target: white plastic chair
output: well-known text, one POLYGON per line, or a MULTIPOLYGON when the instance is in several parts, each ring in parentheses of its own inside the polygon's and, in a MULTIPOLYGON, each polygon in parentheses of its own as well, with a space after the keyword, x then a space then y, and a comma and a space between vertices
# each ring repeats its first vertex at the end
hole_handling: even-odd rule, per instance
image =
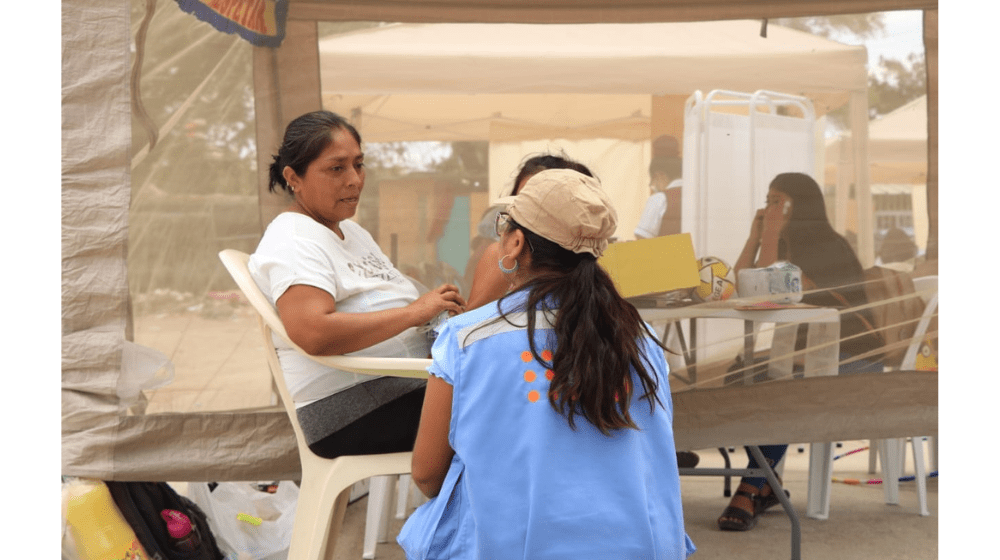
MULTIPOLYGON (((271 337, 272 333, 302 353, 309 355, 290 340, 275 310, 251 278, 247 264, 250 255, 228 248, 219 253, 222 262, 257 313, 273 379, 296 435, 302 471, 302 478, 288 558, 299 560, 332 560, 336 543, 345 514, 351 486, 361 480, 374 476, 369 493, 364 558, 374 558, 374 542, 379 537, 385 542, 388 520, 391 479, 387 476, 410 473, 412 452, 350 456, 326 459, 312 453, 305 440, 271 337)), ((343 370, 372 375, 425 378, 430 359, 382 358, 368 358, 341 356, 308 356, 320 363, 343 370)))
MULTIPOLYGON (((907 438, 884 439, 870 441, 869 462, 869 473, 875 473, 876 452, 882 465, 882 483, 886 504, 899 505, 899 479, 903 474, 905 463, 905 446, 907 438)), ((925 301, 925 307, 899 368, 901 370, 915 370, 916 357, 933 316, 937 313, 938 296, 937 291, 937 275, 913 279, 915 291, 925 301)), ((914 472, 918 501, 918 513, 922 516, 930 515, 927 505, 926 478, 926 469, 924 463, 923 439, 917 436, 910 438, 914 464, 914 472)), ((810 517, 827 519, 829 510, 829 475, 818 473, 819 469, 811 469, 810 480, 826 476, 823 485, 826 491, 819 494, 817 503, 811 505, 810 517)), ((832 445, 828 451, 828 472, 832 472, 832 445)), ((932 445, 932 461, 936 466, 936 441, 932 445)))
MULTIPOLYGON (((899 370, 914 370, 916 366, 916 358, 926 335, 928 327, 938 308, 938 276, 913 278, 915 290, 925 302, 925 307, 900 366, 899 370)), ((899 504, 899 479, 903 472, 905 463, 905 439, 890 439, 878 442, 879 456, 883 462, 883 487, 887 504, 899 504)), ((926 472, 923 455, 923 438, 915 436, 911 440, 914 459, 915 481, 917 486, 920 514, 924 516, 930 515, 926 503, 926 472)), ((931 448, 932 463, 936 469, 936 441, 932 439, 931 448)))

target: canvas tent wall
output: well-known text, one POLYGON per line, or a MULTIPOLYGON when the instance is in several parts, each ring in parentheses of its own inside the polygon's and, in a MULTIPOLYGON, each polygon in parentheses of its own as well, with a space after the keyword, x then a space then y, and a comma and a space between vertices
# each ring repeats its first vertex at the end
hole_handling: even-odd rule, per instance
MULTIPOLYGON (((222 480, 296 479, 298 464, 292 432, 283 412, 190 413, 167 415, 130 415, 117 399, 116 388, 122 369, 122 349, 131 332, 126 264, 131 163, 130 134, 130 13, 128 4, 111 0, 63 1, 62 6, 62 430, 62 474, 121 480, 222 480)), ((575 23, 749 19, 910 9, 927 9, 925 32, 929 74, 929 198, 936 202, 936 1, 898 0, 792 2, 717 0, 703 3, 669 0, 652 5, 643 0, 536 3, 532 0, 452 0, 425 2, 291 1, 283 49, 256 49, 254 81, 281 84, 282 73, 299 61, 285 58, 297 42, 316 44, 315 21, 319 19, 349 21, 575 23)), ((319 83, 299 82, 293 92, 270 91, 257 97, 258 146, 271 146, 275 135, 292 116, 321 105, 319 83)), ((932 237, 936 235, 936 207, 931 208, 932 237)), ((268 153, 260 149, 257 157, 264 160, 268 153)))

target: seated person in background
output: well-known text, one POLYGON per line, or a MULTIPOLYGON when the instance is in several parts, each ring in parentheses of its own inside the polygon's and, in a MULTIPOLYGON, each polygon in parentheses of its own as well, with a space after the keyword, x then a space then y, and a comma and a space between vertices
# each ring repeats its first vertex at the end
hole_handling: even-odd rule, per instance
MULTIPOLYGON (((486 233, 495 241, 482 249, 480 257, 475 262, 475 270, 468 300, 467 309, 471 310, 497 300, 506 293, 509 286, 508 281, 499 271, 497 264, 500 257, 498 246, 495 242, 498 238, 495 234, 486 233)), ((553 155, 538 155, 527 159, 522 165, 515 179, 512 195, 516 195, 528 179, 540 171, 548 169, 572 169, 591 177, 595 176, 585 165, 561 156, 553 155)), ((497 213, 506 207, 502 205, 494 205, 488 210, 480 224, 479 233, 483 235, 483 229, 493 229, 497 213)))
POLYGON ((912 272, 914 268, 914 261, 917 255, 917 247, 913 240, 901 229, 892 226, 886 233, 880 245, 878 255, 880 266, 902 272, 912 272))
MULTIPOLYGON (((349 218, 355 215, 364 185, 365 171, 360 136, 354 127, 338 115, 324 110, 299 116, 286 127, 283 144, 270 167, 270 191, 278 187, 292 195, 293 203, 270 223, 249 263, 250 274, 277 311, 290 339, 310 355, 350 355, 427 358, 429 349, 427 335, 415 329, 443 312, 460 313, 464 302, 455 286, 445 284, 419 297, 416 287, 395 269, 368 232, 349 218)), ((326 458, 348 455, 410 451, 414 441, 426 383, 422 380, 361 375, 325 367, 275 339, 278 356, 307 441, 313 452, 326 458)))
POLYGON ((633 235, 638 239, 644 239, 680 233, 680 213, 682 178, 682 160, 679 156, 677 140, 671 136, 660 136, 653 144, 653 153, 649 169, 651 195, 647 200, 633 235))
MULTIPOLYGON (((803 303, 826 307, 856 308, 867 304, 862 266, 845 238, 835 232, 828 220, 821 190, 810 176, 800 173, 781 173, 769 185, 766 207, 757 211, 751 227, 750 235, 734 269, 766 267, 778 261, 787 261, 801 268, 803 291, 822 290, 804 294, 803 303)), ((883 345, 880 335, 871 329, 872 318, 868 309, 857 311, 845 311, 841 316, 840 373, 874 372, 883 371, 877 352, 883 345)), ((779 503, 765 479, 744 477, 729 505, 718 520, 719 529, 731 531, 745 531, 753 528, 760 513, 779 503)), ((784 457, 788 445, 767 445, 760 447, 772 468, 784 457)), ((800 336, 795 348, 804 348, 804 337, 800 336)), ((749 454, 749 468, 759 467, 749 454)))
POLYGON ((614 208, 596 180, 571 169, 551 169, 530 178, 499 220, 501 259, 496 264, 513 290, 495 305, 484 306, 449 320, 434 344, 426 397, 413 457, 412 479, 431 500, 414 512, 398 537, 409 558, 424 558, 429 549, 442 558, 536 559, 621 558, 684 559, 696 550, 685 532, 677 467, 673 462, 672 405, 663 350, 634 307, 620 296, 609 276, 597 263, 617 225, 614 208))

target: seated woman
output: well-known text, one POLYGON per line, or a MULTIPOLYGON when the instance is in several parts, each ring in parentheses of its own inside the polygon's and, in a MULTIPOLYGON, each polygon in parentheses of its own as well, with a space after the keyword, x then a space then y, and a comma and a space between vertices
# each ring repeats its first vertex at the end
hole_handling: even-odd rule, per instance
MULTIPOLYGON (((828 220, 822 193, 817 183, 810 176, 800 173, 781 173, 769 185, 765 208, 758 210, 753 221, 749 237, 735 267, 736 271, 749 267, 758 268, 769 266, 779 261, 788 261, 801 269, 804 294, 803 303, 826 307, 848 308, 841 316, 839 373, 877 372, 882 370, 882 364, 878 361, 883 339, 871 326, 873 320, 868 309, 850 310, 867 304, 862 266, 845 238, 835 232, 828 220)), ((760 514, 779 503, 765 479, 744 477, 729 505, 718 520, 719 529, 731 531, 745 531, 753 528, 760 514)), ((784 455, 788 445, 768 445, 759 447, 773 468, 784 455)), ((796 349, 805 348, 801 330, 796 349)), ((758 468, 757 464, 749 454, 749 468, 758 468)))
MULTIPOLYGON (((465 303, 454 285, 443 285, 419 297, 416 287, 395 269, 368 232, 350 219, 356 213, 366 176, 359 132, 342 117, 327 111, 317 111, 295 118, 286 129, 282 145, 270 168, 270 191, 280 188, 291 194, 293 203, 270 223, 249 263, 251 276, 277 310, 290 339, 311 355, 355 355, 389 357, 428 357, 428 337, 416 329, 442 312, 459 313, 465 303)), ((310 450, 324 457, 405 451, 412 450, 425 388, 425 380, 359 375, 323 366, 275 338, 279 359, 310 450)))
POLYGON ((496 264, 513 290, 495 305, 486 305, 449 320, 433 346, 428 387, 412 462, 412 479, 431 500, 419 508, 406 523, 398 539, 409 558, 495 559, 638 558, 683 559, 695 551, 685 531, 672 430, 672 406, 664 354, 650 328, 617 292, 609 276, 597 263, 617 225, 614 209, 596 180, 571 169, 544 170, 530 178, 497 221, 501 259, 496 264))
MULTIPOLYGON (((496 242, 481 247, 478 258, 469 261, 475 263, 474 274, 469 295, 467 309, 471 310, 498 299, 504 295, 510 286, 496 265, 500 256, 498 246, 496 242)), ((541 171, 548 169, 572 169, 590 177, 595 177, 585 165, 561 156, 545 154, 531 157, 524 162, 514 180, 514 187, 511 195, 516 195, 530 177, 541 171)), ((493 223, 497 212, 503 210, 504 206, 495 204, 484 216, 483 222, 489 221, 488 228, 493 230, 493 223)), ((488 232, 495 242, 497 238, 492 232, 488 232)), ((485 224, 480 224, 482 229, 485 224)))

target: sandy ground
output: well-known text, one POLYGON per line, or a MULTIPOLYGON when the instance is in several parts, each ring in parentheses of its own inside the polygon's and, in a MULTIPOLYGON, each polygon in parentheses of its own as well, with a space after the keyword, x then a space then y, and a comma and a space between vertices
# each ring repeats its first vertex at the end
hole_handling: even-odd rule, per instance
MULTIPOLYGON (((872 559, 883 560, 930 560, 938 558, 938 478, 928 479, 928 505, 931 515, 926 517, 918 515, 915 482, 901 482, 899 505, 886 505, 881 485, 852 485, 836 482, 832 486, 830 515, 827 520, 816 520, 805 517, 808 474, 808 451, 799 454, 794 444, 789 451, 784 471, 784 481, 800 519, 802 558, 812 560, 872 559)), ((790 558, 791 525, 788 517, 777 507, 763 516, 752 531, 744 533, 719 532, 715 521, 729 501, 723 495, 722 477, 687 476, 681 478, 686 530, 699 549, 693 557, 702 560, 738 558, 747 560, 790 558)), ((351 504, 336 546, 334 560, 359 560, 362 556, 367 501, 367 496, 351 504)), ((879 479, 879 474, 868 474, 868 453, 864 451, 835 460, 834 479, 879 479)), ((390 540, 376 547, 376 558, 383 560, 402 560, 406 557, 394 540, 404 521, 397 519, 390 523, 390 540)), ((722 456, 715 450, 700 450, 701 466, 723 467, 722 456)), ((866 441, 843 442, 835 454, 841 454, 866 446, 866 441)), ((906 470, 912 475, 912 456, 906 470)), ((185 484, 174 484, 183 492, 185 484)), ((742 451, 738 449, 734 457, 742 456, 742 451)))
POLYGON ((135 325, 135 342, 154 348, 169 356, 174 365, 174 381, 166 386, 146 393, 149 400, 145 413, 222 411, 243 408, 265 407, 271 404, 271 382, 264 348, 254 314, 249 305, 220 306, 217 312, 163 313, 137 319, 135 325))

